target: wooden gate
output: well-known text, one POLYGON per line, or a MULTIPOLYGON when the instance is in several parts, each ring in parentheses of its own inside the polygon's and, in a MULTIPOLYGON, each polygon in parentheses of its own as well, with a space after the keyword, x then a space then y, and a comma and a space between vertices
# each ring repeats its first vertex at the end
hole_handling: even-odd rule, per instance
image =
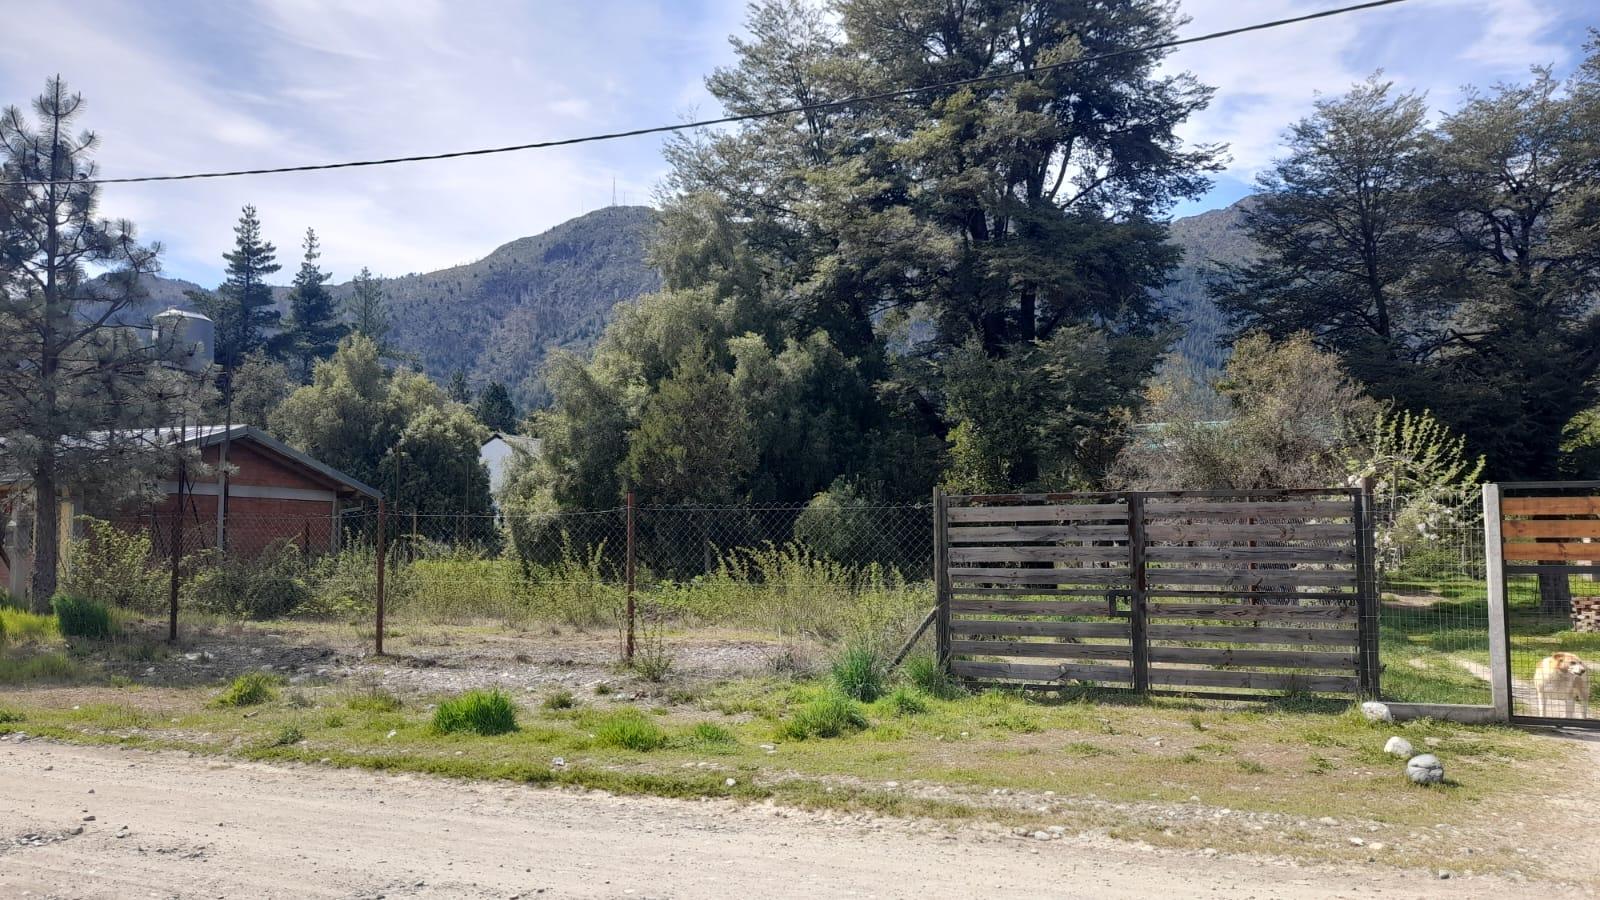
POLYGON ((1354 488, 1310 491, 1077 493, 993 495, 935 495, 938 652, 953 674, 971 682, 1057 688, 1075 682, 1139 691, 1244 697, 1288 693, 1378 694, 1377 601, 1370 528, 1370 495, 1354 488))

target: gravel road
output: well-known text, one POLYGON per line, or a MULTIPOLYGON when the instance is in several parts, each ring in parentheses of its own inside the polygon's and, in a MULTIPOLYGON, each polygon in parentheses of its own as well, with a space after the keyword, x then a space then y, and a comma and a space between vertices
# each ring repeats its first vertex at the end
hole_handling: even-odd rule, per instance
POLYGON ((807 897, 1027 896, 1121 898, 1221 896, 1232 898, 1550 896, 1552 886, 1367 867, 1342 870, 1296 867, 1282 862, 1180 854, 1091 837, 1037 842, 988 827, 952 831, 922 823, 821 814, 719 801, 689 802, 330 769, 237 763, 186 755, 33 742, 0 744, 0 896, 13 897, 807 897))

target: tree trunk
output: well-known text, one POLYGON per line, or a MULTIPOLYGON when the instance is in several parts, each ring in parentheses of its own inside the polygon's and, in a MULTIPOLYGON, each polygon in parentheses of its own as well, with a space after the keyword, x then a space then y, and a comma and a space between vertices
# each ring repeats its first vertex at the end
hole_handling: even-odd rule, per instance
POLYGON ((31 609, 37 613, 48 613, 56 590, 59 561, 59 503, 53 463, 47 462, 34 475, 35 501, 33 563, 31 582, 31 609))
POLYGON ((1540 614, 1569 616, 1572 608, 1572 595, 1569 577, 1563 573, 1539 575, 1540 614))

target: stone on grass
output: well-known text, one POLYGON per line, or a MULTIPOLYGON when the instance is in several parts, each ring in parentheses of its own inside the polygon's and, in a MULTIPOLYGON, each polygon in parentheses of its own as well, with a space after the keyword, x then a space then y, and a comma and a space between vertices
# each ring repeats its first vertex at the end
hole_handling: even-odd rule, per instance
POLYGON ((1383 750, 1386 754, 1402 758, 1410 758, 1414 752, 1413 745, 1404 738, 1397 736, 1391 736, 1384 746, 1383 750))
POLYGON ((1376 701, 1365 701, 1360 706, 1361 713, 1367 721, 1374 723, 1385 723, 1394 721, 1391 710, 1386 704, 1376 701))
POLYGON ((1406 765, 1406 774, 1411 782, 1422 785, 1431 785, 1441 783, 1444 777, 1444 768, 1440 760, 1434 754, 1423 754, 1411 758, 1406 765))

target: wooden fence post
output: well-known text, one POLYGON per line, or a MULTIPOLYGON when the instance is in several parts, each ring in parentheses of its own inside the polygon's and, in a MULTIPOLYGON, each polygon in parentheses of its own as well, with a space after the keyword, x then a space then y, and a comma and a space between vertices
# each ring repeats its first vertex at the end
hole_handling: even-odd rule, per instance
POLYGON ((1358 663, 1359 689, 1363 696, 1378 700, 1381 691, 1381 666, 1379 657, 1380 613, 1379 587, 1376 579, 1375 524, 1372 490, 1374 480, 1367 475, 1360 480, 1358 493, 1354 499, 1354 516, 1356 548, 1358 633, 1358 663))
POLYGON ((377 655, 384 655, 385 603, 386 535, 386 507, 384 499, 380 497, 378 501, 376 549, 377 564, 376 577, 376 614, 375 651, 377 655))
POLYGON ((1130 599, 1130 639, 1132 647, 1133 688, 1140 693, 1149 691, 1149 641, 1147 635, 1147 587, 1144 495, 1131 491, 1127 496, 1128 534, 1132 593, 1130 599))
POLYGON ((937 663, 947 673, 950 669, 951 661, 950 592, 947 556, 947 540, 948 500, 942 490, 936 487, 933 492, 933 549, 934 581, 936 596, 935 638, 937 663))
POLYGON ((1501 507, 1502 489, 1498 483, 1485 483, 1483 487, 1483 519, 1484 523, 1489 651, 1491 674, 1491 701, 1495 716, 1500 721, 1508 721, 1512 713, 1512 699, 1507 627, 1506 583, 1504 569, 1502 526, 1503 520, 1501 507))
POLYGON ((626 594, 626 631, 624 651, 625 662, 632 663, 635 653, 635 635, 636 601, 635 594, 636 578, 635 491, 629 490, 626 494, 625 519, 625 572, 626 594))

